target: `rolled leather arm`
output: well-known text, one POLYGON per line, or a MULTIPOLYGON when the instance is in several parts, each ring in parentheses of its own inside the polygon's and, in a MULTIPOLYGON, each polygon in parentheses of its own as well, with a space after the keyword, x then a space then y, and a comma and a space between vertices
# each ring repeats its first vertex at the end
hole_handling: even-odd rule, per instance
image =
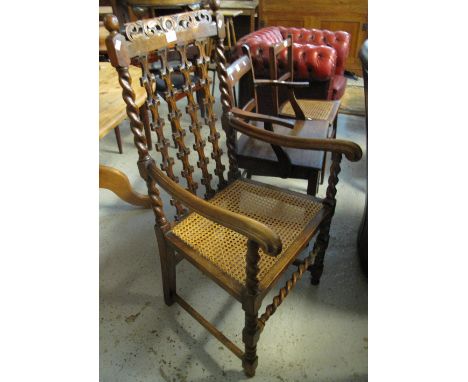
MULTIPOLYGON (((336 52, 333 48, 326 46, 316 46, 308 44, 299 44, 293 43, 293 52, 294 80, 298 81, 305 80, 316 80, 323 81, 328 80, 333 77, 335 73, 337 56, 336 52)), ((282 67, 282 60, 286 61, 286 57, 282 58, 281 54, 278 58, 278 65, 282 67)), ((284 62, 284 66, 286 67, 286 62, 284 62)))

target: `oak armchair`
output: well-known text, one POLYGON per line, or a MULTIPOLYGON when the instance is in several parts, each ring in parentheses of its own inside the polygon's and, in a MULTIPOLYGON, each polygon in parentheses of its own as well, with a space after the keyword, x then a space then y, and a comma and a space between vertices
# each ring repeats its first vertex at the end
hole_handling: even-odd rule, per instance
MULTIPOLYGON (((274 80, 256 79, 253 69, 248 46, 243 46, 244 54, 227 68, 227 83, 231 99, 235 99, 234 88, 246 77, 250 77, 248 81, 254 84, 254 94, 241 109, 236 109, 238 113, 251 118, 261 128, 271 131, 283 133, 293 130, 296 136, 304 138, 314 138, 324 139, 333 136, 332 127, 327 120, 307 120, 295 96, 295 89, 308 86, 308 82, 294 82, 284 76, 274 80), (260 114, 251 112, 257 109, 258 101, 257 90, 266 89, 273 97, 277 97, 277 88, 285 89, 293 115, 280 118, 277 108, 262 117, 267 120, 266 124, 259 118, 260 114)), ((272 145, 265 141, 257 139, 245 134, 232 137, 236 144, 235 150, 238 166, 245 170, 249 179, 252 175, 302 179, 308 180, 307 193, 311 195, 316 195, 320 182, 323 177, 326 153, 322 151, 308 150, 299 150, 293 147, 280 147, 280 145, 272 145)))
POLYGON ((314 284, 318 283, 323 267, 323 259, 328 241, 330 225, 335 206, 336 186, 342 154, 352 161, 360 160, 362 150, 353 142, 308 139, 261 130, 246 121, 256 118, 268 122, 268 117, 252 113, 247 118, 235 108, 229 90, 223 42, 224 38, 223 18, 219 10, 219 1, 210 1, 211 10, 206 9, 125 24, 121 31, 115 16, 107 16, 105 24, 110 33, 106 43, 112 64, 117 70, 138 155, 138 166, 141 176, 146 182, 156 222, 155 227, 162 273, 165 304, 172 305, 175 301, 237 356, 241 359, 246 376, 254 376, 257 363, 256 344, 265 324, 304 272, 309 269, 314 284), (326 199, 320 199, 252 181, 241 179, 234 154, 232 136, 237 131, 276 144, 304 149, 333 151, 333 160, 326 199), (186 259, 240 302, 245 313, 245 325, 242 336, 244 351, 206 320, 176 292, 176 264, 186 259), (216 39, 217 68, 219 77, 223 111, 222 124, 226 132, 229 164, 228 175, 225 179, 219 128, 216 124, 207 71, 209 60, 206 47, 209 36, 216 39), (132 80, 128 68, 131 59, 136 57, 140 60, 141 80, 147 91, 147 108, 151 111, 148 115, 157 137, 156 149, 159 153, 157 161, 150 155, 132 88, 132 80), (164 122, 159 112, 154 76, 148 69, 148 54, 155 50, 161 58, 162 74, 167 84, 168 116, 176 149, 170 147, 164 122), (192 83, 186 53, 188 45, 199 48, 200 58, 195 63, 200 69, 200 84, 206 104, 204 124, 200 122, 198 109, 193 94, 196 85, 192 83), (197 172, 190 162, 186 132, 181 123, 181 113, 174 99, 181 90, 186 93, 186 111, 191 120, 189 128, 194 140, 193 149, 198 153, 197 172), (258 314, 263 298, 292 263, 299 266, 291 279, 260 317, 258 314), (180 70, 187 82, 178 90, 172 85, 166 59, 168 51, 174 49, 181 53, 182 63, 180 70), (301 262, 297 257, 316 233, 318 238, 308 257, 301 262), (181 163, 181 175, 186 181, 180 185, 172 150, 181 163), (159 188, 164 189, 170 196, 172 207, 163 202, 159 188), (204 199, 197 196, 198 178, 204 187, 204 199), (173 207, 176 213, 175 221, 168 220, 167 210, 173 207), (211 165, 206 150, 205 133, 211 146, 211 165), (216 176, 218 185, 213 184, 216 176))

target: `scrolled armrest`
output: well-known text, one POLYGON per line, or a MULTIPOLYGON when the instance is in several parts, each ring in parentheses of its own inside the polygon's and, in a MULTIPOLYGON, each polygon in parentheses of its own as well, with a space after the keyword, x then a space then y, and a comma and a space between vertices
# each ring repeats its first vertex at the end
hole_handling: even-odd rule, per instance
POLYGON ((262 248, 264 252, 271 256, 276 256, 280 254, 282 249, 282 244, 278 234, 273 231, 264 224, 246 216, 233 212, 221 207, 212 204, 204 200, 199 198, 183 188, 165 175, 156 165, 154 161, 148 163, 148 172, 165 191, 190 209, 210 220, 239 233, 245 236, 255 242, 262 248))
POLYGON ((274 145, 299 149, 326 151, 343 154, 349 161, 359 161, 362 156, 362 150, 357 144, 351 141, 335 139, 322 139, 306 138, 282 134, 277 133, 261 129, 244 121, 237 117, 233 113, 229 113, 228 120, 231 127, 240 132, 256 139, 258 139, 274 145))

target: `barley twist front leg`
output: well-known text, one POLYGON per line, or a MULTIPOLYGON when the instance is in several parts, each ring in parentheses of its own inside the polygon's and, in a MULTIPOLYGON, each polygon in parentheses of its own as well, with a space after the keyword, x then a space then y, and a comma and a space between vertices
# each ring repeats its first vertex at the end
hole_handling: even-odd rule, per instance
POLYGON ((324 202, 331 211, 331 212, 321 224, 320 230, 312 251, 316 253, 315 261, 308 269, 311 274, 311 283, 314 285, 318 285, 324 268, 324 257, 329 241, 329 234, 331 222, 334 214, 336 203, 336 195, 337 191, 336 186, 339 180, 338 176, 341 170, 340 164, 342 159, 342 155, 338 153, 332 153, 332 163, 330 167, 330 174, 328 180, 328 185, 324 202))
POLYGON ((257 243, 249 241, 248 245, 246 273, 246 289, 243 300, 243 309, 245 312, 245 326, 242 333, 242 338, 245 345, 245 349, 242 364, 246 376, 251 377, 255 376, 255 371, 258 364, 257 349, 257 343, 261 332, 258 319, 258 311, 259 307, 257 301, 257 297, 259 293, 259 285, 258 276, 259 268, 258 264, 260 257, 258 251, 259 247, 257 243))

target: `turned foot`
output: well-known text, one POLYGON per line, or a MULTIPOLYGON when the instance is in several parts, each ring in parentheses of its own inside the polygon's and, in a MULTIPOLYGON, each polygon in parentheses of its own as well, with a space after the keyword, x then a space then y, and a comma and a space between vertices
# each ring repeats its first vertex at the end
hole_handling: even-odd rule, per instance
POLYGON ((251 377, 255 376, 255 372, 258 364, 258 357, 255 357, 255 358, 253 361, 244 359, 242 362, 242 367, 243 365, 244 372, 247 377, 251 377))
POLYGON ((309 269, 311 276, 311 284, 313 285, 317 285, 320 283, 320 279, 322 275, 323 271, 323 265, 319 266, 316 266, 312 265, 309 269))

